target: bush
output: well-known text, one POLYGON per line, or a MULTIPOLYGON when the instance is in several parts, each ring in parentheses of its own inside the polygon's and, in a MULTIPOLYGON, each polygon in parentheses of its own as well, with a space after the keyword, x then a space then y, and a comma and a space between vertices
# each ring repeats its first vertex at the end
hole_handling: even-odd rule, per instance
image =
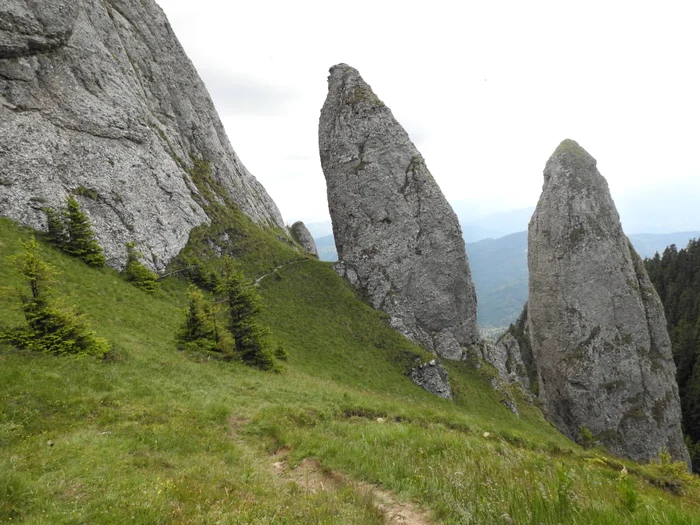
POLYGON ((129 241, 126 245, 128 255, 127 258, 127 263, 122 273, 125 279, 133 285, 150 293, 154 293, 159 288, 158 275, 150 270, 139 261, 143 257, 142 253, 137 251, 135 243, 129 241))

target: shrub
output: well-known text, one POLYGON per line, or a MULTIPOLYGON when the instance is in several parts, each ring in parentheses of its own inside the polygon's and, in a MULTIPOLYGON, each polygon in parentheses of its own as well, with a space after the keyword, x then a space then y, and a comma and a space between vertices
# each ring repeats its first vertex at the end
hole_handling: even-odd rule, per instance
POLYGON ((130 242, 126 244, 128 256, 127 257, 127 263, 122 273, 125 279, 133 285, 150 293, 154 293, 158 288, 158 275, 150 270, 139 261, 143 257, 142 253, 136 250, 136 243, 130 242))

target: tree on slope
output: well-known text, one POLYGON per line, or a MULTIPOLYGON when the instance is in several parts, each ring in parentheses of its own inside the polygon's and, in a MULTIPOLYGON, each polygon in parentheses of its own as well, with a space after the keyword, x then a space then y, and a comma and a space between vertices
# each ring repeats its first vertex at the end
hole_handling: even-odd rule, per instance
POLYGON ((46 237, 49 241, 67 253, 80 258, 90 265, 97 267, 104 267, 106 262, 102 250, 96 239, 87 214, 80 209, 80 205, 73 196, 69 196, 66 201, 66 207, 60 210, 49 208, 44 209, 47 216, 48 231, 46 237))
POLYGON ((53 298, 51 285, 57 272, 47 263, 42 260, 38 243, 34 238, 22 243, 23 251, 11 259, 13 266, 26 280, 29 287, 29 294, 24 290, 18 291, 27 326, 11 328, 0 331, 0 340, 21 348, 59 355, 70 354, 89 354, 102 356, 109 351, 108 341, 98 337, 91 331, 86 316, 76 312, 74 307, 63 307, 53 298))
POLYGON ((232 258, 225 257, 223 261, 224 265, 223 274, 215 291, 228 308, 228 328, 235 341, 235 350, 244 363, 267 371, 274 367, 274 359, 266 340, 267 331, 259 322, 257 317, 262 307, 262 300, 253 287, 246 285, 244 275, 232 258))
POLYGON ((67 200, 64 215, 67 234, 68 239, 65 245, 65 251, 84 260, 88 265, 99 267, 105 266, 105 259, 101 248, 98 244, 88 218, 87 214, 80 209, 80 205, 74 197, 70 196, 67 200))

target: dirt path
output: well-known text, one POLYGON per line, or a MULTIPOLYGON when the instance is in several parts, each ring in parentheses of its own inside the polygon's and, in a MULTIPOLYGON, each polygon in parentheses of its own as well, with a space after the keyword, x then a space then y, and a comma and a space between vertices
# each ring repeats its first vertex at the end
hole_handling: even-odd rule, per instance
POLYGON ((262 280, 267 277, 276 273, 281 269, 288 266, 302 262, 308 261, 311 259, 298 259, 278 266, 270 272, 264 274, 259 277, 253 282, 253 286, 259 286, 262 280))
POLYGON ((384 516, 387 525, 432 525, 424 513, 419 510, 409 502, 401 502, 390 492, 372 484, 355 482, 342 474, 324 469, 317 460, 309 458, 304 459, 295 467, 290 469, 287 460, 290 448, 284 447, 273 456, 274 461, 271 466, 272 473, 280 477, 294 482, 305 490, 313 493, 329 490, 336 490, 344 486, 350 485, 360 493, 370 495, 374 505, 384 516))

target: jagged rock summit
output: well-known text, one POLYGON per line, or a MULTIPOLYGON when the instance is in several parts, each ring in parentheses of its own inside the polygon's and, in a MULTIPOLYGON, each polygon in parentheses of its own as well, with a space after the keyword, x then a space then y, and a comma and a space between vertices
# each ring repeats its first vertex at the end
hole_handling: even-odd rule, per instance
POLYGON ((135 241, 150 267, 161 268, 186 245, 191 228, 211 220, 191 195, 198 192, 191 175, 194 159, 208 161, 214 181, 223 186, 243 212, 259 224, 284 228, 279 211, 264 189, 246 169, 233 151, 208 93, 173 32, 163 12, 153 0, 15 0, 0 3, 0 214, 39 229, 45 226, 44 206, 61 206, 72 192, 87 211, 110 265, 120 267, 126 258, 125 242, 135 241))
POLYGON ((356 70, 343 63, 330 68, 328 94, 320 116, 319 135, 320 157, 327 185, 329 207, 339 259, 338 268, 372 305, 390 315, 392 326, 421 345, 448 359, 462 359, 464 346, 477 342, 476 298, 461 231, 457 218, 427 168, 424 160, 387 106, 378 98, 356 70))
POLYGON ((545 165, 543 190, 529 227, 528 252, 529 278, 528 320, 532 348, 539 374, 539 392, 547 413, 559 430, 575 440, 583 425, 612 452, 636 460, 650 460, 665 448, 677 460, 690 461, 682 437, 680 405, 670 344, 662 305, 639 258, 624 233, 606 181, 597 170, 595 159, 574 141, 564 140, 545 165))

